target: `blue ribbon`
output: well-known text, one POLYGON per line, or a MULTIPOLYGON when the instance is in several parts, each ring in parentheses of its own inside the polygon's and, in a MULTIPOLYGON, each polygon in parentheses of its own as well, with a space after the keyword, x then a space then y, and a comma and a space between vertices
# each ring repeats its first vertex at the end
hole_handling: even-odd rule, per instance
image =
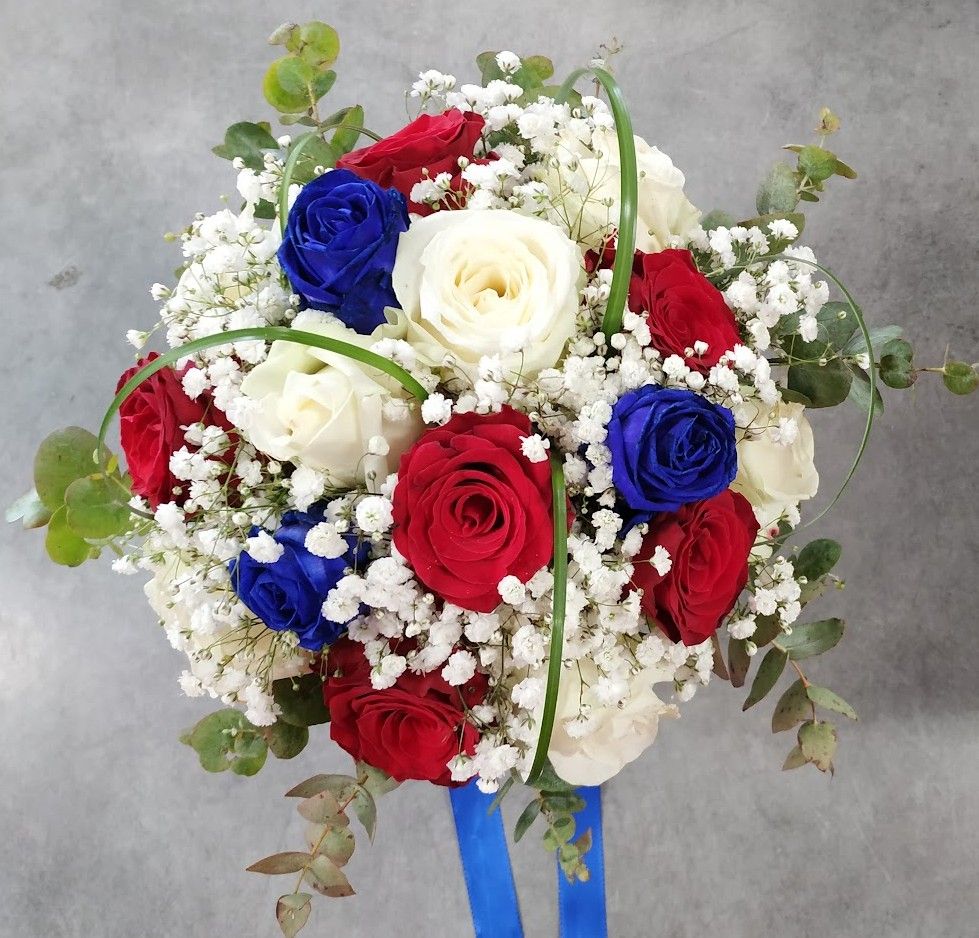
MULTIPOLYGON (((481 793, 474 781, 464 787, 449 789, 462 864, 476 938, 523 938, 518 900, 500 811, 487 813, 494 796, 481 793)), ((558 865, 557 870, 560 938, 607 938, 604 860, 600 787, 588 787, 577 790, 585 802, 585 808, 576 815, 576 828, 579 835, 591 828, 592 846, 585 858, 591 876, 588 881, 569 883, 558 865)))
POLYGON ((590 828, 592 837, 592 847, 584 858, 590 874, 589 881, 569 883, 559 864, 557 870, 560 938, 607 938, 604 852, 602 826, 601 787, 583 787, 576 793, 585 800, 585 808, 576 814, 576 833, 580 835, 590 828))
POLYGON ((450 789, 450 797, 465 880, 476 938, 523 938, 518 900, 505 837, 501 810, 487 813, 494 796, 483 794, 474 781, 463 787, 450 789))

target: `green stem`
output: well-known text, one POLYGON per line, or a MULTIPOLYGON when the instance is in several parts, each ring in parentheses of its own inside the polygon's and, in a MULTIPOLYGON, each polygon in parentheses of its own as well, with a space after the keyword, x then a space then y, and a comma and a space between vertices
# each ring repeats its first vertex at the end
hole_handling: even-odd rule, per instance
POLYGON ((107 410, 100 427, 97 451, 99 465, 104 463, 105 439, 112 420, 124 402, 136 388, 153 375, 181 359, 206 349, 248 340, 283 341, 321 349, 345 356, 382 371, 396 380, 413 396, 421 402, 427 398, 428 392, 411 374, 390 360, 357 345, 317 334, 280 326, 268 326, 232 330, 201 338, 169 350, 144 366, 120 389, 107 410))
POLYGON ((311 132, 294 142, 284 165, 278 196, 278 209, 280 232, 285 234, 289 210, 289 190, 296 167, 304 149, 313 139, 322 139, 320 134, 311 132))
POLYGON ((612 75, 603 68, 581 68, 571 73, 561 86, 555 98, 556 103, 564 103, 576 82, 585 75, 591 73, 606 91, 614 118, 619 149, 620 183, 620 211, 618 223, 616 251, 609 297, 602 325, 606 338, 621 331, 631 276, 636 240, 636 228, 638 213, 638 173, 635 143, 631 118, 620 87, 612 75))
POLYGON ((562 663, 568 568, 568 524, 566 488, 561 457, 551 453, 550 462, 552 483, 553 541, 553 603, 551 633, 545 696, 536 751, 527 781, 531 785, 540 778, 545 766, 555 718, 562 663))

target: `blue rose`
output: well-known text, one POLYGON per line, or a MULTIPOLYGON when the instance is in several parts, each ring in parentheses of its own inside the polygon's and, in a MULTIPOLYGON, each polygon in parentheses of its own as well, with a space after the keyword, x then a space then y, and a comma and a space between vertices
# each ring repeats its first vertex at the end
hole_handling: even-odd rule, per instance
POLYGON ((607 444, 611 452, 613 482, 630 512, 629 526, 648 520, 657 512, 675 510, 685 504, 710 498, 727 489, 738 473, 734 418, 730 410, 715 404, 689 390, 646 385, 629 392, 616 402, 608 429, 607 444))
POLYGON ((290 211, 278 258, 295 292, 301 296, 308 307, 331 312, 355 331, 366 334, 385 321, 384 307, 398 305, 392 286, 391 279, 399 237, 409 226, 405 197, 393 189, 385 189, 346 170, 339 169, 324 173, 303 187, 290 211))
MULTIPOLYGON (((347 537, 349 548, 346 554, 336 559, 323 558, 310 553, 305 546, 306 535, 312 527, 323 520, 322 515, 296 512, 287 512, 272 538, 285 549, 280 557, 273 563, 258 562, 245 551, 229 564, 232 585, 241 601, 273 631, 289 630, 298 634, 302 648, 316 651, 336 640, 344 630, 346 623, 338 623, 323 617, 322 604, 348 568, 362 567, 366 560, 367 545, 358 546, 354 537, 347 537)), ((254 527, 251 535, 257 534, 260 529, 254 527)))

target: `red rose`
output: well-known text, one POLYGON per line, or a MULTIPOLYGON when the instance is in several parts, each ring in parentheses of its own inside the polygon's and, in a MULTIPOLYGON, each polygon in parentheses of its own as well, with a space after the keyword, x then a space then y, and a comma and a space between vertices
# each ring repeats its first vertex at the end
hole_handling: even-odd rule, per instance
POLYGON ((436 672, 420 675, 405 671, 390 688, 379 690, 373 688, 370 681, 370 666, 365 656, 363 646, 347 638, 342 638, 329 649, 327 681, 324 686, 324 700, 330 712, 331 738, 352 756, 382 770, 398 781, 410 779, 426 780, 444 786, 456 786, 446 765, 459 754, 473 755, 480 733, 466 718, 466 710, 485 700, 487 685, 486 676, 478 674, 462 687, 452 687, 436 672))
MULTIPOLYGON (((178 497, 172 493, 175 486, 188 487, 173 476, 169 468, 170 455, 185 445, 183 426, 203 421, 229 427, 221 414, 218 419, 207 419, 208 412, 215 413, 207 398, 191 400, 184 391, 181 380, 189 365, 180 373, 169 367, 165 367, 138 386, 122 404, 119 412, 121 443, 132 480, 132 491, 145 498, 154 509, 162 502, 186 500, 187 492, 178 497)), ((143 366, 159 357, 155 352, 122 374, 117 385, 117 391, 143 366)))
POLYGON ((509 574, 525 582, 550 562, 553 548, 551 475, 548 460, 532 464, 521 452, 521 440, 532 433, 529 418, 507 406, 499 414, 456 414, 445 426, 425 433, 401 459, 393 501, 395 545, 411 566, 419 580, 441 598, 471 611, 490 612, 502 602, 496 586, 509 574))
POLYGON ((658 622, 672 639, 689 646, 699 644, 712 636, 722 620, 731 610, 748 580, 748 557, 760 527, 749 502, 740 494, 727 490, 709 499, 685 505, 675 512, 661 514, 654 519, 634 563, 633 583, 644 590, 641 605, 646 615, 658 622), (672 568, 662 577, 649 561, 659 544, 671 554, 672 568))
POLYGON ((636 252, 628 297, 629 310, 637 313, 644 312, 652 337, 652 344, 664 357, 674 354, 681 356, 692 370, 705 373, 727 352, 741 342, 736 320, 720 292, 699 272, 689 251, 669 249, 651 254, 636 252), (687 354, 699 340, 709 346, 703 355, 687 354))
POLYGON ((337 167, 347 169, 386 188, 394 188, 406 197, 410 211, 423 215, 431 214, 432 209, 425 205, 412 202, 410 198, 412 187, 424 178, 423 169, 428 169, 428 179, 446 171, 453 176, 453 189, 461 189, 461 173, 458 163, 459 156, 474 161, 474 148, 482 133, 485 122, 481 115, 450 109, 439 115, 423 114, 396 133, 382 140, 343 156, 337 163, 337 167))

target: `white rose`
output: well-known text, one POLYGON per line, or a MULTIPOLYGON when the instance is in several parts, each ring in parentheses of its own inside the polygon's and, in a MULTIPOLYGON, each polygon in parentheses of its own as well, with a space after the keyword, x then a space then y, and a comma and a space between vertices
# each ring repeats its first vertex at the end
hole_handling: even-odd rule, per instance
POLYGON ((432 364, 441 365, 450 354, 461 372, 473 379, 481 357, 499 355, 507 371, 528 377, 557 364, 574 329, 579 303, 579 284, 583 276, 582 252, 561 230, 547 222, 504 210, 462 210, 440 212, 414 221, 400 239, 393 274, 393 286, 407 321, 407 340, 432 364))
POLYGON ((745 402, 741 412, 749 415, 750 423, 738 442, 738 474, 731 488, 743 495, 753 505, 764 535, 765 529, 777 521, 786 509, 813 497, 818 490, 819 476, 814 464, 814 441, 812 429, 804 414, 804 406, 780 401, 770 410, 758 402, 745 402), (772 437, 777 434, 782 420, 793 421, 797 431, 791 445, 784 445, 772 437))
POLYGON ((548 756, 558 775, 571 785, 600 785, 616 775, 627 764, 639 757, 656 739, 660 717, 678 717, 677 708, 660 700, 652 690, 654 683, 672 682, 672 672, 655 667, 644 669, 631 680, 629 696, 621 706, 601 705, 594 700, 591 689, 598 679, 598 671, 593 661, 587 658, 578 660, 577 666, 562 670, 555 721, 549 747, 548 756), (590 732, 580 738, 573 738, 568 732, 564 721, 577 717, 581 701, 592 706, 589 712, 591 727, 590 732), (583 679, 590 686, 583 689, 583 679))
MULTIPOLYGON (((417 408, 403 414, 405 419, 391 419, 385 412, 385 404, 405 395, 396 382, 379 372, 343 355, 291 342, 275 341, 265 361, 255 367, 243 380, 240 391, 256 403, 242 427, 253 446, 274 459, 302 465, 325 472, 331 484, 347 487, 369 477, 383 481, 406 449, 416 440, 423 427, 417 408), (371 439, 382 436, 388 443, 388 453, 371 452, 371 439)), ((383 326, 370 335, 359 335, 328 315, 317 321, 307 315, 300 329, 368 348, 382 336, 383 326)))
MULTIPOLYGON (((555 195, 561 216, 571 227, 571 235, 580 243, 599 250, 619 222, 621 174, 619 145, 614 130, 600 127, 595 133, 591 145, 597 156, 580 158, 576 172, 565 167, 550 169, 544 180, 555 195)), ((683 191, 685 180, 683 173, 675 167, 670 157, 635 135, 638 177, 636 249, 648 253, 661 251, 668 247, 673 236, 686 240, 697 225, 701 214, 687 199, 683 191)))

